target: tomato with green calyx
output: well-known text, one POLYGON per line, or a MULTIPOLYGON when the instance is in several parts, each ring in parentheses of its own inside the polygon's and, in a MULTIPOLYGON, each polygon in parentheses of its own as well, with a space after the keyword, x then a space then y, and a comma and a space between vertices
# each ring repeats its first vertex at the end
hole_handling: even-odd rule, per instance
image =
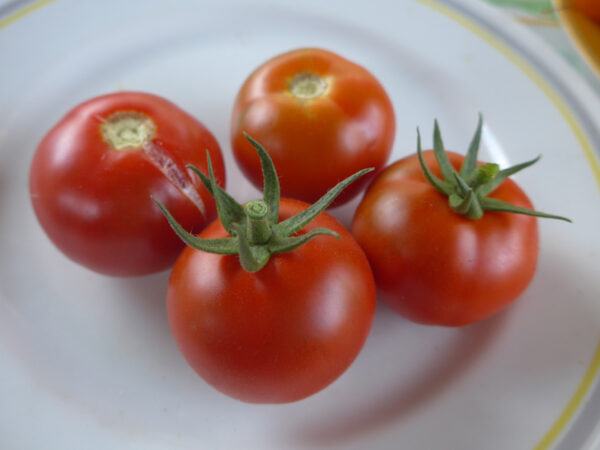
POLYGON ((216 199, 219 218, 197 236, 188 233, 172 218, 166 208, 158 203, 175 231, 188 245, 176 263, 169 281, 167 304, 169 323, 178 346, 191 367, 208 383, 223 393, 242 401, 258 403, 282 403, 300 400, 325 388, 347 369, 361 350, 371 327, 375 308, 375 286, 368 262, 363 252, 347 230, 324 210, 344 188, 370 170, 363 170, 341 182, 311 206, 301 201, 280 198, 278 179, 271 158, 257 142, 249 138, 262 163, 265 180, 263 198, 240 205, 216 184, 209 164, 209 179, 200 172, 199 176, 216 199))
POLYGON ((30 168, 30 195, 34 210, 42 227, 51 240, 66 256, 92 270, 109 275, 122 276, 141 275, 163 270, 171 266, 184 246, 173 234, 158 208, 148 197, 149 193, 166 204, 186 229, 199 231, 214 219, 216 212, 214 201, 206 189, 186 168, 186 164, 193 164, 205 171, 205 150, 210 151, 218 183, 225 184, 225 169, 220 147, 210 131, 200 122, 168 100, 151 94, 136 92, 121 92, 93 98, 79 105, 66 114, 47 134, 38 146, 30 168))
MULTIPOLYGON (((245 175, 258 187, 262 182, 260 160, 242 133, 247 132, 263 144, 274 162, 280 176, 281 190, 284 196, 312 203, 340 180, 365 167, 382 168, 390 155, 395 133, 395 118, 392 104, 385 90, 375 77, 364 68, 334 53, 322 49, 304 48, 281 54, 264 63, 249 76, 237 94, 231 121, 231 144, 235 158, 245 175)), ((336 199, 333 205, 341 205, 357 195, 366 186, 370 175, 353 184, 336 199)))
POLYGON ((495 164, 482 164, 477 162, 482 126, 481 117, 478 127, 466 156, 445 151, 437 121, 434 132, 434 151, 421 152, 420 135, 416 154, 401 159, 381 172, 368 189, 355 214, 352 225, 352 233, 366 253, 384 300, 391 308, 407 318, 419 323, 449 326, 462 326, 482 320, 496 313, 516 299, 530 283, 536 269, 538 254, 538 230, 536 217, 564 218, 533 211, 531 202, 523 191, 507 177, 535 163, 539 158, 502 170, 495 164))

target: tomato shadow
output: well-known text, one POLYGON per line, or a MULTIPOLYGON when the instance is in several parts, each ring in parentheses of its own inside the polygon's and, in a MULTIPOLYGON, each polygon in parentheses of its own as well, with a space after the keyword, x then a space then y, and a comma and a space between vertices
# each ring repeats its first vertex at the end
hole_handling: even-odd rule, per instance
POLYGON ((172 342, 168 324, 166 306, 166 295, 170 271, 164 271, 156 274, 132 278, 118 278, 114 280, 115 288, 123 299, 120 307, 131 323, 133 328, 144 334, 146 338, 159 348, 163 346, 165 341, 172 342))
MULTIPOLYGON (((412 377, 410 382, 406 382, 381 390, 377 390, 375 394, 354 407, 337 408, 330 410, 326 408, 311 416, 309 420, 304 422, 288 436, 303 446, 337 446, 346 444, 403 420, 441 395, 448 389, 481 357, 503 327, 506 319, 510 313, 505 311, 481 323, 462 328, 447 350, 436 353, 434 358, 427 362, 417 377, 412 377)), ((380 329, 378 338, 383 337, 399 324, 397 315, 380 304, 378 307, 385 310, 381 313, 385 328, 381 330, 381 323, 377 324, 380 329)), ((415 326, 401 318, 400 326, 415 326)), ((390 358, 389 354, 377 356, 380 360, 390 358)), ((363 381, 364 391, 370 389, 363 381)), ((374 345, 370 351, 379 351, 374 345)), ((387 364, 381 364, 384 369, 387 364)), ((401 361, 406 365, 407 361, 401 361)))
POLYGON ((113 284, 133 303, 142 303, 146 308, 149 304, 153 308, 164 304, 170 272, 169 269, 161 272, 153 274, 134 277, 113 277, 113 284))

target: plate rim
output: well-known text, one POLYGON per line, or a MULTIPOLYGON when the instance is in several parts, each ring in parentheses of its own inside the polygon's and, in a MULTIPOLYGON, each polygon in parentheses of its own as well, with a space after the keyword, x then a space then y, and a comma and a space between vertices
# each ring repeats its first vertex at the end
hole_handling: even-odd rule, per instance
MULTIPOLYGON (((600 76, 600 53, 593 53, 593 46, 589 41, 587 34, 580 29, 580 24, 590 22, 587 18, 583 17, 579 12, 570 10, 564 0, 553 0, 554 8, 559 21, 577 52, 587 64, 596 76, 600 76)), ((598 37, 600 40, 600 26, 598 26, 598 37)))
MULTIPOLYGON (((532 32, 509 21, 490 6, 481 2, 465 0, 415 0, 438 11, 458 23, 501 53, 505 58, 527 76, 555 106, 574 135, 586 158, 600 192, 600 135, 598 122, 593 120, 594 115, 591 109, 596 110, 596 117, 600 117, 600 99, 583 78, 554 53, 532 32), (567 85, 566 79, 580 80, 577 86, 567 85)), ((543 450, 560 447, 565 450, 574 448, 561 445, 568 438, 577 440, 583 438, 580 448, 592 450, 600 439, 600 413, 598 413, 593 424, 588 424, 587 431, 579 431, 579 436, 569 436, 569 432, 577 420, 590 404, 592 398, 600 400, 600 338, 582 377, 559 415, 536 444, 533 450, 543 450)))

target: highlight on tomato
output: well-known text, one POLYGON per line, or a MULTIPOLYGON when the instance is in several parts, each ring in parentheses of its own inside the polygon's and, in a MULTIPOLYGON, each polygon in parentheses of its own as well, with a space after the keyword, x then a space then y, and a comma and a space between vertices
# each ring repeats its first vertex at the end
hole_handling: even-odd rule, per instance
POLYGON ((171 266, 184 246, 165 222, 161 212, 151 200, 148 193, 163 202, 186 229, 198 232, 214 219, 216 212, 214 201, 200 181, 185 166, 192 163, 206 172, 205 151, 209 151, 218 183, 225 184, 225 169, 220 148, 214 137, 203 124, 168 100, 152 94, 137 92, 120 92, 93 98, 73 108, 47 133, 36 150, 30 169, 30 195, 34 211, 43 229, 56 247, 72 260, 96 272, 116 276, 142 275, 163 270, 171 266))
POLYGON ((356 211, 352 225, 352 233, 367 255, 384 302, 394 310, 410 320, 425 324, 449 326, 462 326, 480 321, 500 311, 520 296, 534 276, 538 257, 538 228, 536 216, 570 221, 563 217, 536 212, 526 194, 509 176, 535 163, 539 158, 501 170, 493 163, 482 164, 477 161, 482 125, 481 116, 476 133, 465 156, 445 150, 437 120, 434 129, 434 149, 422 152, 419 134, 417 144, 417 153, 402 159, 389 166, 370 185, 356 211))
POLYGON ((209 162, 209 176, 197 173, 216 200, 219 218, 197 236, 187 232, 175 221, 166 208, 157 202, 175 231, 188 245, 175 264, 168 284, 167 307, 169 323, 176 342, 187 362, 209 384, 223 393, 241 401, 256 403, 282 403, 300 400, 323 389, 339 377, 352 363, 363 346, 371 327, 375 309, 375 285, 367 259, 348 231, 334 218, 323 211, 345 187, 369 171, 364 169, 342 181, 311 206, 298 200, 281 198, 277 174, 268 153, 255 141, 248 138, 258 154, 264 170, 264 198, 240 205, 217 185, 209 162))
MULTIPOLYGON (((260 161, 253 148, 242 133, 246 132, 264 145, 277 168, 280 179, 282 195, 312 203, 341 180, 365 167, 382 168, 389 158, 395 136, 395 118, 392 103, 383 87, 371 73, 361 66, 327 50, 312 48, 302 48, 279 55, 262 64, 245 81, 237 94, 231 120, 231 144, 235 158, 242 171, 255 186, 260 187, 262 180, 260 161)), ((334 203, 335 207, 353 199, 366 185, 372 174, 359 180, 342 193, 334 203)))

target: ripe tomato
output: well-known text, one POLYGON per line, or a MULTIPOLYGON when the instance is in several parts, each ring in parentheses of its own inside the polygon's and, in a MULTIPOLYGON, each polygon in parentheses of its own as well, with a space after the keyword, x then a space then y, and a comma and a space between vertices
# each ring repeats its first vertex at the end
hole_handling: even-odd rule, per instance
MULTIPOLYGON (((259 188, 262 181, 260 162, 253 148, 242 134, 246 132, 264 145, 274 162, 280 177, 282 195, 312 203, 340 180, 365 167, 382 168, 385 164, 391 151, 395 132, 395 120, 392 104, 381 84, 364 68, 328 51, 317 49, 301 49, 280 55, 266 62, 250 75, 241 88, 235 102, 231 123, 231 143, 236 160, 245 174, 259 188)), ((370 177, 364 177, 342 193, 334 205, 344 204, 363 189, 370 177)))
MULTIPOLYGON (((488 317, 505 307, 522 293, 534 275, 538 254, 538 236, 537 219, 531 216, 502 212, 486 212, 480 220, 471 220, 452 211, 448 205, 448 198, 432 187, 424 176, 417 155, 412 155, 398 161, 384 170, 368 189, 354 216, 352 233, 366 253, 384 300, 390 307, 409 319, 419 323, 452 326, 466 325, 488 317)), ((531 203, 525 193, 510 179, 506 179, 490 196, 518 206, 531 209, 531 203)), ((425 163, 437 177, 441 174, 432 151, 423 152, 425 163)), ((448 152, 448 157, 453 167, 458 170, 465 158, 455 153, 448 152)))
MULTIPOLYGON (((169 282, 167 304, 169 323, 178 346, 188 362, 207 382, 220 391, 243 401, 261 403, 281 403, 299 400, 326 387, 347 369, 362 348, 371 326, 375 308, 375 286, 367 259, 348 231, 330 215, 323 212, 301 230, 300 234, 323 226, 340 234, 341 240, 328 236, 319 236, 289 253, 274 254, 263 268, 254 273, 244 271, 237 256, 208 253, 187 247, 176 262, 169 282)), ((281 199, 279 216, 281 220, 296 215, 308 207, 305 203, 295 200, 281 199)), ((219 221, 214 221, 198 237, 212 239, 229 237, 219 221)))
POLYGON ((564 3, 567 7, 575 10, 588 17, 593 21, 600 22, 600 1, 596 0, 569 0, 564 3))
POLYGON ((67 113, 39 144, 30 168, 30 195, 37 218, 50 239, 69 258, 95 271, 106 274, 124 276, 145 274, 162 270, 172 265, 184 245, 172 232, 158 208, 150 199, 150 194, 164 202, 185 228, 200 231, 216 216, 214 201, 200 181, 187 172, 186 165, 191 164, 206 170, 206 149, 210 152, 219 183, 225 183, 224 164, 219 146, 212 134, 198 121, 169 101, 146 93, 122 92, 103 96, 86 101, 67 113))

